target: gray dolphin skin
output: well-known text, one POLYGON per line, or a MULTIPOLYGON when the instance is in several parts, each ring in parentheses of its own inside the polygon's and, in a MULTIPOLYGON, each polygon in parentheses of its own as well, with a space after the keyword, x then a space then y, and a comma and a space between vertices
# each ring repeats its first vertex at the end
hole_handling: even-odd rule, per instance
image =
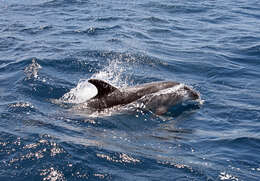
POLYGON ((92 84, 96 87, 98 92, 96 96, 84 103, 87 107, 89 109, 97 111, 101 111, 105 109, 120 105, 126 105, 133 102, 137 101, 145 105, 145 109, 146 108, 150 110, 159 115, 163 114, 167 112, 168 108, 177 104, 183 101, 190 100, 196 100, 200 98, 199 94, 195 91, 189 87, 183 84, 169 81, 148 83, 120 90, 113 86, 102 80, 96 79, 91 79, 87 81, 92 84))

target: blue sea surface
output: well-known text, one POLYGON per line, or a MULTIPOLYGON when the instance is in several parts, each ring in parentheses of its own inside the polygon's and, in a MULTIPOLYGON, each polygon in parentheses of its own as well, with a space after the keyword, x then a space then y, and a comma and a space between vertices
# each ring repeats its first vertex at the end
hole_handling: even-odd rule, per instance
POLYGON ((91 180, 200 180, 256 181, 260 180, 260 0, 231 0, 227 1, 219 0, 186 1, 168 0, 119 1, 111 0, 98 1, 88 0, 0 0, 0 181, 36 180, 51 181, 91 180), (86 81, 91 78, 100 78, 120 88, 137 85, 148 82, 169 80, 185 83, 199 92, 204 102, 202 106, 184 105, 172 109, 168 116, 158 116, 148 111, 137 111, 129 113, 98 115, 78 114, 67 108, 72 104, 78 104, 93 96, 94 90, 86 81))

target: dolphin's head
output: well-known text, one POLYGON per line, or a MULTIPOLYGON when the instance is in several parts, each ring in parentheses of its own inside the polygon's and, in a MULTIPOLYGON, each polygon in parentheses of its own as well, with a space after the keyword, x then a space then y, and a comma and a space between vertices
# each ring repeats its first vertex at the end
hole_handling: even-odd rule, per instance
POLYGON ((184 86, 184 88, 187 92, 188 93, 188 97, 193 100, 197 100, 201 98, 200 97, 199 93, 195 91, 189 87, 188 86, 184 86))

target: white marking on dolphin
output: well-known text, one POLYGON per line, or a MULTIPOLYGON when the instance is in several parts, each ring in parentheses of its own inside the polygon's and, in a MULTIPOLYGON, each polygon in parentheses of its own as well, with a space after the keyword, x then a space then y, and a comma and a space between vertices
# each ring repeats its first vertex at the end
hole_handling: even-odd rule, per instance
POLYGON ((135 102, 141 103, 146 109, 150 110, 156 114, 160 115, 166 113, 170 107, 187 100, 199 100, 201 95, 189 87, 183 84, 176 82, 167 81, 161 82, 156 82, 148 83, 132 87, 127 88, 120 90, 117 88, 102 80, 96 79, 91 79, 87 81, 92 84, 96 87, 98 91, 96 96, 83 103, 82 107, 94 111, 101 111, 107 108, 111 108, 115 106, 126 105, 135 102))

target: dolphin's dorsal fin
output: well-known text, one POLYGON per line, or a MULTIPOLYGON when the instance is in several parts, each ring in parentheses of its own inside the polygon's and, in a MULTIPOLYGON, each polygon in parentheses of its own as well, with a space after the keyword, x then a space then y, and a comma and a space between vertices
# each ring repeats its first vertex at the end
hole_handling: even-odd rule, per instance
POLYGON ((102 80, 96 79, 92 79, 88 80, 88 82, 96 86, 95 87, 97 88, 98 92, 96 96, 93 98, 100 98, 109 94, 117 90, 120 91, 115 87, 102 80))

